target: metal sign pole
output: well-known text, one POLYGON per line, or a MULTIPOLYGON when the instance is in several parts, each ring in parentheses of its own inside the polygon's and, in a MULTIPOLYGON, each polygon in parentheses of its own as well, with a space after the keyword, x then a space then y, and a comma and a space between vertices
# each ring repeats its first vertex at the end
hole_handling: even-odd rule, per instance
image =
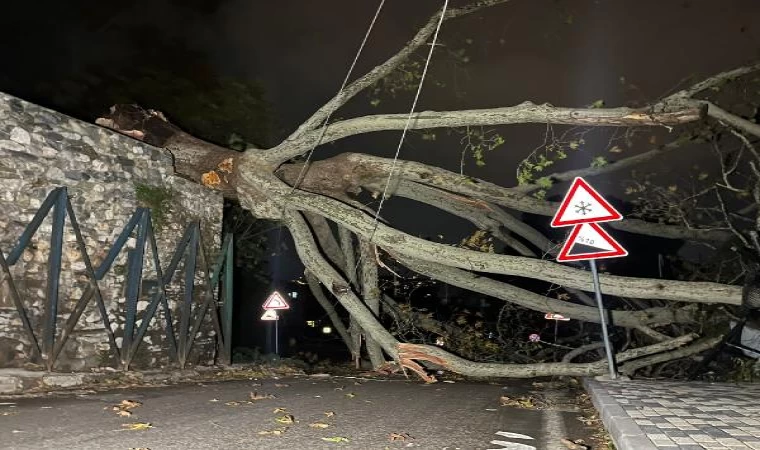
POLYGON ((278 326, 279 318, 274 321, 275 323, 275 354, 279 356, 279 333, 278 326))
POLYGON ((594 259, 590 259, 589 261, 592 274, 596 300, 599 309, 600 317, 600 321, 605 348, 608 362, 610 375, 611 379, 617 379, 617 375, 612 348, 609 339, 604 308, 603 306, 598 273, 595 261, 594 259))

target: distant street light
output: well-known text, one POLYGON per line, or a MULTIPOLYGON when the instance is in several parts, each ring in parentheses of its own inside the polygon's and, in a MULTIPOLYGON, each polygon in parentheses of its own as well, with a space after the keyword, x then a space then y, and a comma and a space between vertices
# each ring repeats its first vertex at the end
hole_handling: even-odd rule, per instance
POLYGON ((330 334, 332 332, 332 328, 328 326, 326 326, 322 328, 322 333, 325 334, 330 334))

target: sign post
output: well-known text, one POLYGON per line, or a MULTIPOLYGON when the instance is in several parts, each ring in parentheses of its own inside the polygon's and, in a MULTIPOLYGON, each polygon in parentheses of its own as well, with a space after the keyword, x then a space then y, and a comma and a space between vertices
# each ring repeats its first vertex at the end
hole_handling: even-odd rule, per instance
POLYGON ((600 287, 598 271, 595 260, 604 258, 623 257, 629 253, 603 229, 597 223, 622 220, 622 215, 581 177, 577 177, 572 183, 551 223, 552 227, 574 226, 556 260, 562 262, 588 260, 592 274, 596 302, 600 313, 600 322, 611 380, 617 378, 613 349, 609 337, 605 312, 600 287))
POLYGON ((278 310, 286 310, 291 308, 278 291, 274 291, 267 299, 262 306, 265 312, 261 317, 261 320, 275 321, 275 354, 279 355, 279 330, 278 326, 279 320, 278 310))

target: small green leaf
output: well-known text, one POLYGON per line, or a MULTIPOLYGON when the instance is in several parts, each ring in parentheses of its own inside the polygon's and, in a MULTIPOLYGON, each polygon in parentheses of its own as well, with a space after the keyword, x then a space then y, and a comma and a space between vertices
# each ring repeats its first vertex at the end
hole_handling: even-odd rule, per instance
POLYGON ((601 108, 605 106, 605 102, 603 99, 599 99, 595 101, 588 106, 590 108, 601 108))

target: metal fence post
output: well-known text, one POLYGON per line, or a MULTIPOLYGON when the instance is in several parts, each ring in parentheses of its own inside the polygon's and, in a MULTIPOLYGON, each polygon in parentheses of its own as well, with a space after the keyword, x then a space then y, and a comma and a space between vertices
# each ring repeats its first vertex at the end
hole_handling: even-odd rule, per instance
POLYGON ((129 252, 126 296, 126 313, 124 330, 121 353, 123 369, 128 371, 137 313, 137 303, 141 288, 142 272, 147 232, 147 224, 150 213, 148 209, 141 208, 142 213, 138 227, 137 237, 137 241, 135 249, 129 252))
POLYGON ((52 229, 48 262, 48 272, 43 340, 43 353, 45 357, 48 371, 52 371, 55 361, 53 357, 55 339, 61 267, 63 236, 65 221, 67 192, 65 188, 61 188, 58 192, 54 205, 52 229))
POLYGON ((223 338, 224 346, 224 359, 225 364, 232 364, 232 336, 233 304, 233 293, 234 247, 234 238, 232 234, 228 234, 225 240, 227 245, 223 247, 225 253, 224 270, 224 282, 222 287, 223 299, 224 334, 223 338))
POLYGON ((199 241, 199 228, 197 224, 193 224, 188 251, 185 261, 185 275, 184 298, 181 314, 179 332, 179 359, 180 367, 184 368, 189 354, 188 343, 189 326, 192 309, 194 285, 194 279, 199 241))

